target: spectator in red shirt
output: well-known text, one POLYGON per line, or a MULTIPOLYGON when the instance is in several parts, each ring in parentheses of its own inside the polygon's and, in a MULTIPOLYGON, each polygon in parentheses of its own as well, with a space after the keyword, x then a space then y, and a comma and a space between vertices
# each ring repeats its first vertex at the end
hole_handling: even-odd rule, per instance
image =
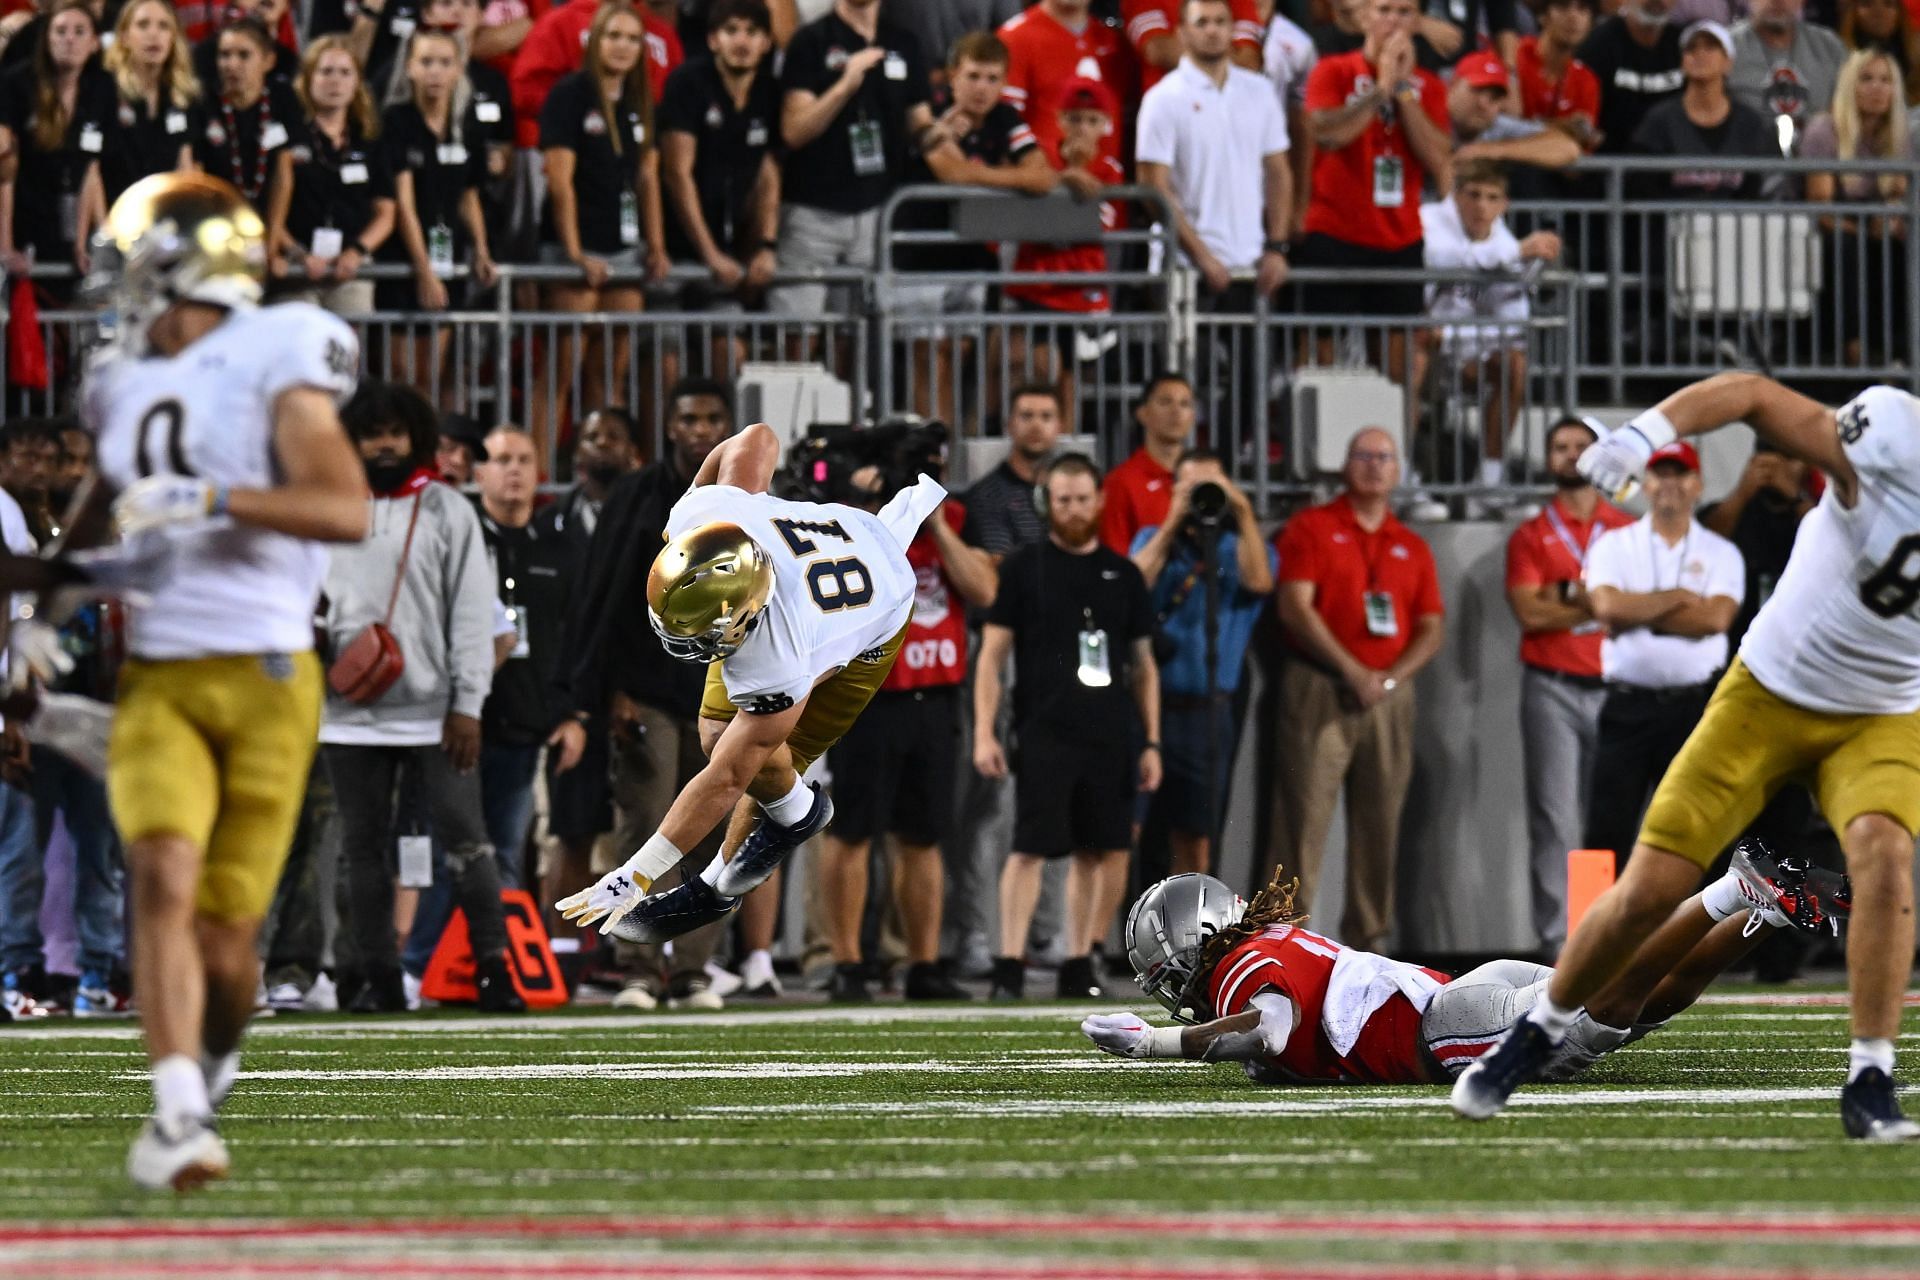
MULTIPOLYGON (((599 8, 589 0, 572 0, 554 7, 536 20, 522 41, 512 66, 511 83, 519 146, 524 150, 539 147, 541 110, 553 86, 562 78, 581 69, 587 36, 599 8)), ((645 54, 652 100, 658 102, 663 92, 667 76, 684 59, 683 49, 675 31, 644 7, 637 8, 644 30, 645 54)), ((608 0, 619 7, 634 8, 627 0, 608 0)))
POLYGON ((1386 430, 1369 426, 1352 437, 1345 469, 1346 491, 1327 504, 1296 513, 1281 532, 1278 612, 1291 652, 1280 676, 1274 858, 1300 877, 1302 904, 1311 900, 1334 810, 1348 787, 1348 879, 1341 931, 1342 942, 1365 949, 1376 947, 1391 929, 1400 815, 1413 768, 1414 676, 1436 655, 1444 639, 1444 613, 1433 557, 1427 543, 1395 518, 1387 503, 1401 476, 1397 444, 1386 430))
MULTIPOLYGON (((1141 92, 1151 88, 1178 64, 1183 52, 1179 31, 1185 0, 1121 0, 1120 17, 1127 38, 1139 60, 1141 92)), ((1255 0, 1230 0, 1233 22, 1232 60, 1235 64, 1256 72, 1263 71, 1263 48, 1267 25, 1261 20, 1255 0)))
MULTIPOLYGON (((1294 266, 1336 269, 1395 268, 1418 271, 1423 265, 1420 195, 1427 182, 1444 191, 1449 185, 1451 151, 1446 89, 1437 77, 1415 66, 1412 33, 1419 17, 1415 0, 1372 0, 1365 44, 1359 51, 1321 59, 1308 78, 1305 107, 1310 131, 1317 149, 1303 239, 1292 259, 1294 266)), ((1401 284, 1310 285, 1301 287, 1302 309, 1325 314, 1414 315, 1421 311, 1424 297, 1419 282, 1401 284)), ((1389 335, 1387 365, 1395 380, 1405 377, 1406 335, 1397 329, 1389 335)), ((1332 363, 1332 334, 1321 339, 1320 363, 1332 363)))
POLYGON ((1593 0, 1549 0, 1542 10, 1539 35, 1522 38, 1517 51, 1515 69, 1520 91, 1519 113, 1522 118, 1543 122, 1566 133, 1589 152, 1598 142, 1597 124, 1600 102, 1600 87, 1597 75, 1574 55, 1591 31, 1593 23, 1593 0))
POLYGON ((1601 532, 1632 523, 1632 518, 1604 500, 1579 474, 1575 464, 1581 452, 1598 438, 1598 431, 1581 417, 1567 417, 1554 424, 1546 436, 1547 461, 1556 492, 1545 511, 1516 528, 1507 547, 1506 589, 1510 606, 1522 630, 1521 726, 1531 867, 1533 922, 1543 954, 1554 954, 1566 938, 1566 853, 1582 843, 1601 706, 1605 699, 1601 662, 1602 625, 1595 620, 1583 580, 1587 548, 1601 532))
POLYGON ((1104 141, 1103 153, 1120 158, 1122 135, 1128 133, 1140 98, 1138 67, 1132 51, 1119 32, 1090 13, 1090 0, 1043 0, 1000 27, 998 33, 1009 52, 1009 64, 1003 97, 1024 114, 1041 147, 1056 155, 1063 137, 1056 105, 1061 102, 1068 82, 1081 78, 1099 79, 1111 93, 1120 112, 1104 141))
POLYGON ((1140 529, 1165 524, 1172 496, 1174 467, 1186 448, 1196 420, 1192 386, 1182 374, 1162 371, 1148 383, 1135 409, 1135 419, 1141 428, 1142 444, 1130 457, 1109 472, 1104 483, 1105 498, 1101 526, 1102 542, 1123 554, 1131 554, 1135 535, 1140 529))
POLYGON ((968 666, 966 608, 991 606, 997 590, 997 569, 989 554, 960 540, 966 509, 952 501, 927 519, 906 552, 916 576, 915 607, 898 658, 867 710, 829 753, 835 811, 823 841, 820 892, 821 916, 836 964, 829 999, 851 1002, 871 999, 860 943, 873 845, 891 846, 893 895, 906 938, 909 963, 903 990, 907 999, 963 1000, 972 998, 937 964, 945 878, 940 845, 952 828, 963 708, 961 694, 968 666))

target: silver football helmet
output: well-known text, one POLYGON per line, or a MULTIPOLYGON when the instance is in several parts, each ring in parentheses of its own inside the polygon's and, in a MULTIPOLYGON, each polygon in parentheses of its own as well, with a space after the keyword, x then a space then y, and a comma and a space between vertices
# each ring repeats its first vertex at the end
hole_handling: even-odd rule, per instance
POLYGON ((1241 921, 1248 904, 1221 881, 1205 874, 1189 873, 1174 876, 1150 887, 1133 905, 1125 925, 1129 962, 1143 991, 1165 1006, 1179 1022, 1193 1022, 1196 1015, 1186 994, 1198 975, 1195 971, 1203 946, 1220 931, 1241 921))

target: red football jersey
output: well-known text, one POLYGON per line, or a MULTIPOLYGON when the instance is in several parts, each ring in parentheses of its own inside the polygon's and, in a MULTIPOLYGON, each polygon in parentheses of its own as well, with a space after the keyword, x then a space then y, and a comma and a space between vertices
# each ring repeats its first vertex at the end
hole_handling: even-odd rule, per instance
MULTIPOLYGON (((906 639, 881 689, 890 691, 957 686, 965 679, 967 664, 967 638, 965 606, 947 575, 935 537, 923 527, 906 550, 907 558, 916 575, 916 595, 906 639)), ((950 500, 943 504, 942 516, 956 533, 963 529, 967 512, 959 502, 950 500)))
MULTIPOLYGON (((1398 103, 1391 114, 1375 117, 1357 139, 1341 149, 1317 149, 1312 172, 1310 201, 1303 230, 1372 249, 1401 250, 1418 243, 1424 238, 1419 205, 1427 176, 1398 122, 1398 103)), ((1306 113, 1338 109, 1373 90, 1375 71, 1361 50, 1322 59, 1308 76, 1305 105, 1306 113)), ((1427 71, 1416 68, 1413 76, 1420 96, 1419 106, 1444 133, 1451 131, 1444 84, 1427 71)))
MULTIPOLYGON (((1109 269, 1106 247, 1100 241, 1074 245, 1021 244, 1016 259, 1016 272, 1106 273, 1109 269)), ((1098 283, 1006 285, 1006 295, 1051 310, 1084 314, 1103 313, 1110 309, 1110 298, 1106 287, 1098 283)), ((1105 185, 1124 184, 1125 174, 1116 156, 1101 154, 1092 163, 1092 170, 1105 185)), ((1117 230, 1122 222, 1121 208, 1112 201, 1103 201, 1100 206, 1101 224, 1106 231, 1117 230)), ((1064 167, 1058 157, 1058 138, 1043 147, 1056 170, 1064 167)))
POLYGON ((1577 59, 1572 59, 1558 82, 1547 79, 1538 45, 1538 36, 1524 37, 1519 46, 1515 69, 1521 92, 1522 118, 1549 121, 1576 115, 1584 117, 1590 126, 1596 125, 1601 96, 1598 78, 1593 71, 1577 59))
MULTIPOLYGON (((1250 1010, 1253 996, 1272 990, 1292 1000, 1298 1016, 1288 1043, 1280 1054, 1263 1060, 1263 1065, 1302 1083, 1346 1082, 1396 1084, 1432 1082, 1419 1050, 1421 1013, 1405 995, 1396 992, 1370 1014, 1351 1050, 1343 1056, 1335 1049, 1326 1029, 1326 1012, 1336 968, 1344 949, 1333 941, 1295 926, 1274 925, 1233 950, 1216 966, 1208 984, 1216 1018, 1250 1010)), ((1449 977, 1423 968, 1424 973, 1444 984, 1449 977)))
POLYGON ((1062 136, 1058 121, 1058 102, 1066 82, 1081 77, 1102 81, 1120 105, 1125 120, 1116 120, 1108 137, 1111 155, 1120 158, 1122 137, 1139 105, 1138 67, 1132 51, 1117 30, 1091 18, 1077 35, 1057 21, 1038 4, 1004 23, 997 32, 1010 57, 1002 97, 1022 113, 1042 146, 1054 153, 1062 136))
MULTIPOLYGON (((1146 61, 1146 45, 1157 36, 1165 35, 1173 39, 1178 49, 1180 18, 1183 0, 1122 0, 1121 19, 1126 36, 1139 58, 1142 93, 1156 84, 1167 72, 1146 61)), ((1265 29, 1259 18, 1255 0, 1228 0, 1233 17, 1235 46, 1262 50, 1264 43, 1265 29)))

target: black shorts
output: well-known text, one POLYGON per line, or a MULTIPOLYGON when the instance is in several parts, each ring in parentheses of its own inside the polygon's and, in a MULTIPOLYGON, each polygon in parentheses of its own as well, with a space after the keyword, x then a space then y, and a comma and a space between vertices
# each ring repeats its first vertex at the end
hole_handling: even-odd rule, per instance
MULTIPOLYGON (((1397 285, 1366 280, 1348 284, 1302 283, 1296 287, 1299 311, 1311 315, 1404 316, 1425 313, 1424 286, 1416 280, 1397 285)), ((1382 250, 1346 242, 1318 232, 1309 234, 1296 248, 1292 263, 1299 267, 1342 269, 1394 269, 1418 271, 1425 267, 1423 242, 1398 250, 1382 250)))
POLYGON ((828 831, 842 840, 857 842, 893 835, 910 844, 937 845, 951 830, 960 742, 959 691, 957 685, 919 690, 882 691, 875 695, 848 731, 828 750, 834 812, 828 831))
POLYGON ((612 830, 613 818, 609 780, 610 759, 604 717, 597 717, 590 724, 582 756, 576 767, 563 774, 553 772, 556 753, 548 753, 549 834, 570 841, 593 839, 612 830))
POLYGON ((1100 851, 1130 848, 1138 778, 1138 753, 1130 734, 1118 742, 1065 742, 1045 733, 1021 732, 1015 757, 1016 809, 1013 848, 1016 852, 1054 858, 1082 850, 1100 851))

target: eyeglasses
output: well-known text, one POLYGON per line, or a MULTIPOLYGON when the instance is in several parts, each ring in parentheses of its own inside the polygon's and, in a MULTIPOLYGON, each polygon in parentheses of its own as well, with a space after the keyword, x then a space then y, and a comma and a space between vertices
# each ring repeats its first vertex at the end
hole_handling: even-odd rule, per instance
POLYGON ((1349 453, 1348 457, 1349 461, 1358 462, 1386 464, 1396 460, 1396 454, 1389 450, 1357 450, 1349 453))

